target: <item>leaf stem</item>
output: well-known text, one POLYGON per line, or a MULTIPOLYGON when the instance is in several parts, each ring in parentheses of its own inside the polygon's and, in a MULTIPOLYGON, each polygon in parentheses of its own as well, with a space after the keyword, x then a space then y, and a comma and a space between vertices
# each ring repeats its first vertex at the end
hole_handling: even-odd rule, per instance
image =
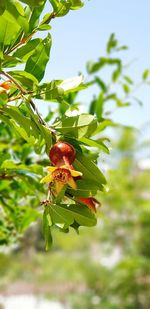
POLYGON ((28 100, 32 108, 37 115, 40 123, 45 126, 49 129, 48 125, 47 124, 43 119, 38 111, 38 110, 35 104, 31 98, 26 98, 25 94, 26 95, 29 94, 27 90, 22 87, 9 73, 2 71, 1 70, 1 74, 2 74, 14 83, 20 91, 21 93, 20 98, 23 97, 27 102, 28 100))
MULTIPOLYGON (((8 55, 12 52, 18 48, 22 45, 27 43, 39 29, 38 26, 26 37, 21 38, 21 39, 16 45, 9 49, 6 53, 8 55)), ((43 23, 41 23, 42 25, 47 24, 49 24, 52 19, 56 17, 56 13, 54 12, 53 11, 43 23)))

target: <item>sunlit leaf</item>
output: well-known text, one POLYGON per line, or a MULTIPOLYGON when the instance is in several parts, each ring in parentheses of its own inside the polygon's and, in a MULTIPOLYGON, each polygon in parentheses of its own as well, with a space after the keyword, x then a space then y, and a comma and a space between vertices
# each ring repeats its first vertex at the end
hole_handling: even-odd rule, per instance
POLYGON ((45 71, 46 65, 49 59, 49 55, 52 42, 52 40, 50 34, 48 34, 48 36, 41 42, 36 46, 34 52, 28 59, 26 64, 25 71, 31 74, 36 77, 38 81, 41 81, 42 77, 43 78, 45 71))

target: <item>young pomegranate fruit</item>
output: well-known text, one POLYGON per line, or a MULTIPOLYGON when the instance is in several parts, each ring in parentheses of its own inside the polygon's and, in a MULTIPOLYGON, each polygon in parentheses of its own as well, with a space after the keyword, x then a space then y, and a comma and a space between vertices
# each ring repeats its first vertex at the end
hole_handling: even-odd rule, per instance
POLYGON ((72 167, 71 166, 71 164, 74 162, 75 158, 76 152, 73 146, 70 144, 66 142, 62 141, 58 141, 57 143, 53 145, 54 146, 50 149, 49 156, 49 157, 53 165, 58 166, 58 167, 64 165, 72 167))

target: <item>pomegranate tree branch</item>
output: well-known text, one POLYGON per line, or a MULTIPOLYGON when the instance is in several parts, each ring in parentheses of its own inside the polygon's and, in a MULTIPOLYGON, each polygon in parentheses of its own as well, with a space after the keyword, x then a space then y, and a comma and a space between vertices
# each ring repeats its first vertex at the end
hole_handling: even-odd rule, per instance
MULTIPOLYGON (((37 31, 38 33, 39 28, 38 27, 36 28, 26 37, 21 38, 21 39, 16 45, 9 49, 8 50, 6 53, 7 55, 9 54, 21 46, 27 43, 33 36, 37 31)), ((56 13, 54 12, 52 12, 52 13, 48 15, 47 19, 44 20, 41 24, 41 25, 48 24, 49 24, 52 19, 56 17, 56 13)))
POLYGON ((1 74, 2 74, 6 77, 13 82, 20 91, 21 93, 21 97, 25 99, 25 100, 29 102, 32 108, 37 115, 40 123, 45 126, 48 127, 47 123, 45 122, 38 111, 38 110, 35 104, 31 98, 27 98, 25 95, 29 94, 27 90, 22 87, 9 73, 2 71, 1 70, 1 74))

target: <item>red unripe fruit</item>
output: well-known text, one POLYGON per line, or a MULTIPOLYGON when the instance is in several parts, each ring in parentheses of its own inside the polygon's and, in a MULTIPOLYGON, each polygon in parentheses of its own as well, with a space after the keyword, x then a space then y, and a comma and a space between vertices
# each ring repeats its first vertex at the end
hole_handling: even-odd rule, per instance
POLYGON ((58 166, 64 165, 64 164, 69 166, 74 162, 75 158, 76 152, 73 146, 68 143, 63 141, 60 141, 53 145, 53 146, 50 150, 49 157, 51 161, 53 164, 54 165, 60 167, 58 166))

